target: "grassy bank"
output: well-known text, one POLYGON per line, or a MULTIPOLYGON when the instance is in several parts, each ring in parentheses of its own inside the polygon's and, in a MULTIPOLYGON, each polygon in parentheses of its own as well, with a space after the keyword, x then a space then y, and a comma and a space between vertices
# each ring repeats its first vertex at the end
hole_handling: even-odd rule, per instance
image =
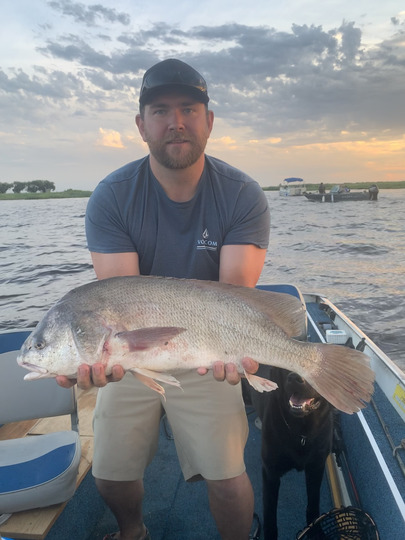
MULTIPOLYGON (((86 191, 69 189, 62 192, 32 193, 12 193, 0 194, 0 200, 11 200, 44 199, 78 198, 87 198, 91 195, 92 191, 86 191)), ((405 189, 405 181, 400 181, 398 182, 382 182, 377 184, 380 190, 387 189, 405 189)), ((366 182, 360 182, 358 183, 344 183, 350 190, 368 190, 370 183, 366 182)), ((307 191, 317 191, 319 184, 305 183, 307 191)), ((266 191, 279 191, 279 185, 262 188, 266 191)), ((332 183, 331 184, 325 183, 325 189, 328 191, 336 184, 332 183)))
POLYGON ((0 200, 14 200, 41 199, 50 199, 73 198, 80 198, 89 197, 93 191, 86 191, 69 189, 63 192, 29 193, 24 192, 22 193, 12 193, 0 194, 0 200))

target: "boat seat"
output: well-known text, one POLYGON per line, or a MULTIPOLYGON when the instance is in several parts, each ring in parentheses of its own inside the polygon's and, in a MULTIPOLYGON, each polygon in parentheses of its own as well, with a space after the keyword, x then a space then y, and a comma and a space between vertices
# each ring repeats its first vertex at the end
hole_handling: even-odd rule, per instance
POLYGON ((24 375, 28 372, 17 364, 16 359, 19 348, 29 332, 6 333, 6 340, 14 339, 13 345, 8 344, 2 339, 0 346, 0 424, 6 424, 33 419, 66 415, 71 416, 71 429, 38 435, 28 435, 24 437, 0 440, 0 514, 12 514, 19 511, 45 507, 67 501, 74 495, 81 454, 81 448, 78 427, 77 405, 74 387, 70 389, 65 389, 58 386, 53 378, 34 381, 23 381, 24 375))

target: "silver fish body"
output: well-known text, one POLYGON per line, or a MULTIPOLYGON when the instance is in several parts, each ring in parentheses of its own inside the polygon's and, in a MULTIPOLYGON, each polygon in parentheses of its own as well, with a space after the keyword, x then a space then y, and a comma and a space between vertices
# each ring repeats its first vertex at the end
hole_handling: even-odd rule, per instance
MULTIPOLYGON (((104 363, 107 374, 111 372, 112 366, 118 364, 131 371, 152 388, 164 394, 163 389, 156 381, 179 385, 171 373, 202 367, 210 368, 215 361, 233 362, 243 374, 242 359, 247 356, 261 363, 295 371, 338 409, 350 413, 358 411, 371 398, 374 377, 366 354, 342 346, 307 343, 293 339, 303 333, 304 309, 300 301, 292 296, 215 282, 146 276, 129 276, 112 278, 87 284, 70 291, 50 309, 23 345, 18 360, 20 365, 30 370, 27 379, 63 375, 75 378, 79 364, 104 363)), ((275 388, 274 384, 257 376, 246 374, 250 383, 259 391, 269 391, 275 388)))

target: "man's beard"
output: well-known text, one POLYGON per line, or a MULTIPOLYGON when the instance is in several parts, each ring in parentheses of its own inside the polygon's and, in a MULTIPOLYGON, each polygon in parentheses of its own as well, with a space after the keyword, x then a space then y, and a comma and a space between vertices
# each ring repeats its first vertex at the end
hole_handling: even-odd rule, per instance
POLYGON ((180 135, 177 135, 168 140, 160 141, 154 141, 147 137, 146 141, 149 147, 150 152, 157 161, 163 166, 169 169, 184 169, 193 165, 200 157, 204 152, 206 146, 207 140, 206 136, 197 138, 190 136, 184 137, 180 135), (172 146, 172 152, 170 152, 168 142, 172 140, 179 141, 186 140, 189 147, 188 152, 184 153, 184 148, 179 148, 180 152, 176 155, 175 148, 172 146))

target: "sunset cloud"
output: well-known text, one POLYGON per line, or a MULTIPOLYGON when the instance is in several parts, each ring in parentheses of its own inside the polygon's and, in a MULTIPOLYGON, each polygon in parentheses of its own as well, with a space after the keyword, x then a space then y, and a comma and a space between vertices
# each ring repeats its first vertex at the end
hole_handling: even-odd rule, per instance
POLYGON ((125 149, 126 147, 122 141, 121 135, 118 131, 112 130, 106 130, 102 128, 99 128, 100 137, 98 138, 97 143, 98 145, 112 148, 125 149))

